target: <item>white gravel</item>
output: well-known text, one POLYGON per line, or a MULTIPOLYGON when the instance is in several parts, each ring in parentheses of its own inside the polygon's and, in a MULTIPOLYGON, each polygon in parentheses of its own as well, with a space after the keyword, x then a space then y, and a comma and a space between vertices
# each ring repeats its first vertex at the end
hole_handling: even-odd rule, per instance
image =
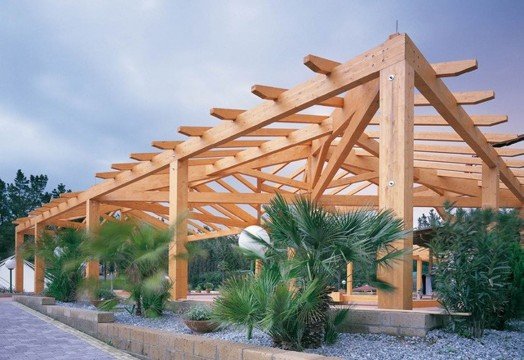
MULTIPOLYGON (((424 359, 428 360, 441 359, 524 359, 524 322, 520 322, 513 325, 520 330, 512 331, 503 331, 487 330, 484 337, 479 340, 468 339, 442 330, 432 330, 425 338, 415 337, 401 337, 379 334, 341 334, 338 342, 334 345, 306 351, 329 356, 336 356, 346 359, 424 359)), ((191 334, 191 330, 186 327, 179 315, 168 312, 162 317, 154 319, 135 317, 127 313, 116 313, 116 321, 124 323, 181 333, 191 334)), ((269 336, 259 331, 254 331, 253 340, 247 340, 245 331, 231 328, 226 328, 212 333, 200 335, 203 336, 237 342, 263 346, 271 346, 272 342, 269 336)))
MULTIPOLYGON (((512 323, 513 331, 506 331, 486 330, 483 338, 478 340, 469 339, 441 330, 432 330, 425 338, 415 337, 398 337, 381 334, 341 334, 337 343, 333 345, 306 351, 329 356, 335 356, 345 359, 421 359, 428 360, 451 359, 455 360, 468 359, 524 359, 524 321, 517 321, 512 323)), ((186 327, 179 315, 166 311, 162 317, 156 318, 145 318, 132 315, 125 311, 121 311, 114 314, 117 322, 178 333, 191 334, 191 330, 186 327)), ((269 336, 262 332, 254 330, 252 340, 247 340, 245 330, 228 327, 206 334, 198 334, 201 336, 261 346, 271 346, 272 342, 269 336)), ((58 305, 95 309, 91 304, 57 303, 58 305)))

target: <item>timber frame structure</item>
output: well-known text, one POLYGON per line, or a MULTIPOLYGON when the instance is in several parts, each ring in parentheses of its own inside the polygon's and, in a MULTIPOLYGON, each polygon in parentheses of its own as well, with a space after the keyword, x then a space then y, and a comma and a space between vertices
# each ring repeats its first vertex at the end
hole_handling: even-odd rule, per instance
MULTIPOLYGON (((190 137, 184 141, 153 141, 156 152, 131 154, 132 162, 112 164, 112 171, 95 174, 103 181, 82 192, 67 193, 16 221, 16 255, 25 235, 33 235, 36 242, 47 225, 95 230, 102 221, 112 221, 115 211, 164 229, 179 219, 170 251, 171 255, 183 253, 187 242, 240 233, 246 226, 259 223, 263 215, 262 207, 278 192, 289 198, 302 193, 326 205, 343 209, 365 206, 392 209, 409 230, 413 227, 413 207, 433 207, 439 210, 447 199, 460 207, 522 208, 524 197, 523 149, 493 147, 494 143, 511 141, 519 135, 481 132, 481 128, 508 121, 505 115, 468 115, 462 105, 474 105, 493 99, 494 91, 451 92, 442 79, 467 73, 477 68, 476 59, 430 64, 406 34, 393 34, 382 44, 347 62, 341 63, 311 55, 305 57, 304 62, 315 74, 307 81, 289 89, 258 85, 252 86, 252 93, 265 100, 249 110, 214 108, 210 114, 221 120, 215 127, 181 126, 179 132, 190 137), (415 115, 415 107, 434 107, 435 115, 415 115), (433 131, 443 127, 452 131, 433 131)), ((412 309, 412 253, 407 255, 390 268, 380 270, 379 276, 396 286, 394 293, 378 293, 378 308, 412 309)), ((169 275, 173 282, 172 299, 186 298, 188 290, 188 267, 186 259, 172 256, 169 261, 169 275)), ((35 292, 43 291, 44 263, 38 256, 35 260, 35 292)), ((23 291, 23 270, 17 260, 16 291, 23 291)), ((396 241, 396 247, 413 249, 412 236, 396 241)), ((87 276, 97 277, 99 264, 91 261, 87 267, 87 276)))

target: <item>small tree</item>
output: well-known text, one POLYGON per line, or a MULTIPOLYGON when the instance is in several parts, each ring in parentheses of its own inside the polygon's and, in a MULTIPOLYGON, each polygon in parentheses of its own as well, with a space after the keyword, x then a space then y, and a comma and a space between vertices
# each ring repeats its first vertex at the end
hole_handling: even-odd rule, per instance
POLYGON ((40 257, 45 261, 46 267, 46 277, 50 280, 47 286, 47 295, 51 296, 60 301, 68 302, 76 300, 77 294, 77 290, 82 280, 82 262, 79 256, 79 250, 82 244, 86 239, 85 232, 71 229, 64 229, 55 233, 51 232, 44 232, 37 243, 29 242, 24 244, 23 254, 25 258, 37 256, 40 257))
POLYGON ((131 293, 131 297, 135 302, 135 314, 139 316, 145 315, 152 317, 161 315, 169 295, 170 283, 167 278, 168 249, 172 232, 168 230, 158 230, 147 224, 130 221, 107 222, 99 230, 95 236, 84 244, 84 253, 86 258, 94 258, 108 264, 113 264, 120 277, 120 283, 131 293))
POLYGON ((500 326, 514 311, 512 303, 516 292, 523 292, 517 288, 523 281, 514 277, 521 277, 523 273, 515 274, 512 268, 522 267, 522 251, 519 244, 522 222, 515 211, 472 210, 466 211, 458 208, 451 217, 452 209, 448 208, 444 222, 434 221, 435 235, 430 245, 436 259, 435 270, 435 289, 442 304, 449 312, 462 312, 471 313, 471 316, 454 318, 456 330, 473 337, 482 337, 485 327, 500 326))

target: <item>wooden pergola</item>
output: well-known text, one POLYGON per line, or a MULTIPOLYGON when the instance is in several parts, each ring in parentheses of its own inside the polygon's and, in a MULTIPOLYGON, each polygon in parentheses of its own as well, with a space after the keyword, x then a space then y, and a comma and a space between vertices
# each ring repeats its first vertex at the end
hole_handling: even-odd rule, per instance
MULTIPOLYGON (((252 109, 211 108, 211 115, 219 119, 215 127, 181 126, 178 133, 189 137, 182 141, 153 141, 156 152, 131 154, 132 162, 112 164, 111 171, 96 174, 103 181, 82 192, 64 194, 30 213, 28 217, 16 220, 16 247, 17 251, 25 234, 33 235, 36 242, 47 225, 95 230, 102 221, 112 221, 115 211, 163 229, 176 222, 177 228, 170 251, 171 255, 183 253, 187 242, 236 234, 249 225, 260 223, 263 213, 262 207, 278 192, 291 199, 300 193, 329 206, 344 210, 362 206, 392 209, 409 230, 413 228, 413 207, 433 207, 440 211, 446 199, 461 207, 521 208, 523 204, 524 150, 507 147, 494 148, 493 143, 512 142, 519 135, 484 132, 480 129, 508 121, 505 115, 469 115, 462 106, 482 103, 494 98, 494 91, 451 92, 442 79, 457 76, 478 69, 476 60, 429 63, 406 34, 393 34, 382 44, 344 63, 309 55, 303 61, 315 74, 308 80, 289 89, 260 85, 252 86, 252 93, 264 100, 252 109), (419 107, 436 109, 436 113, 430 115, 414 112, 419 107)), ((380 270, 379 276, 397 287, 393 293, 378 293, 379 308, 412 309, 412 254, 408 254, 390 268, 380 270)), ((173 282, 172 299, 186 298, 188 290, 188 263, 183 258, 170 256, 169 275, 173 282)), ((43 290, 44 263, 38 256, 35 260, 35 293, 43 290)), ((23 269, 17 261, 16 290, 23 290, 23 269)), ((87 267, 87 276, 98 277, 99 264, 91 261, 87 267)), ((412 236, 395 242, 397 247, 409 249, 413 247, 412 236)))

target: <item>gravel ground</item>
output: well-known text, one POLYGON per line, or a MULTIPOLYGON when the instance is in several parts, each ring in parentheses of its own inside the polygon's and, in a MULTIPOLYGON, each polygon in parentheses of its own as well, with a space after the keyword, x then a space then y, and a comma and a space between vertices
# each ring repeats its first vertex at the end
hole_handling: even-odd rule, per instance
MULTIPOLYGON (((398 337, 380 334, 341 334, 338 342, 334 345, 307 351, 328 356, 336 356, 346 359, 375 359, 379 358, 390 359, 455 359, 524 359, 524 321, 518 321, 511 324, 512 331, 505 331, 487 330, 483 338, 479 340, 468 339, 442 330, 432 330, 425 338, 413 337, 398 337)), ((132 315, 125 311, 115 313, 117 322, 179 333, 191 334, 191 330, 186 327, 180 316, 166 311, 164 316, 154 319, 138 317, 132 315)), ((200 335, 206 337, 262 346, 271 346, 271 339, 265 334, 259 331, 254 331, 252 340, 247 341, 245 331, 233 328, 224 328, 212 333, 200 335)), ((93 309, 92 305, 88 304, 60 303, 60 305, 93 309)))

